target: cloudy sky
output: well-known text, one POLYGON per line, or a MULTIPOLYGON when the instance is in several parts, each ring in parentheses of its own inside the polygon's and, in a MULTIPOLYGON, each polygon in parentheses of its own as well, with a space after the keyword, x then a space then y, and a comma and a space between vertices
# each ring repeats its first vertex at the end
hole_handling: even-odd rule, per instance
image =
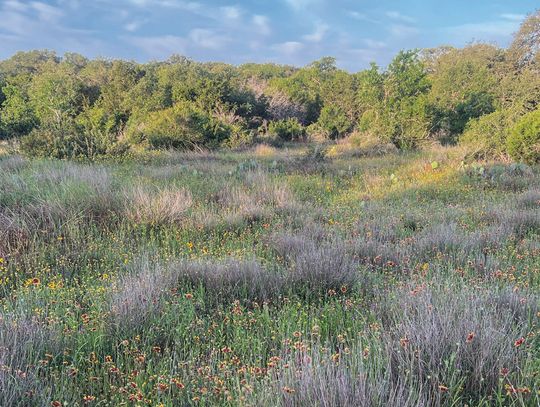
POLYGON ((182 54, 201 61, 223 61, 236 64, 250 61, 259 62, 273 62, 302 65, 326 55, 336 56, 340 67, 353 71, 360 70, 373 61, 385 66, 398 49, 435 46, 445 44, 461 46, 473 40, 481 40, 506 45, 526 14, 538 7, 537 0, 320 0, 71 0, 0 0, 0 58, 7 58, 18 50, 41 49, 52 49, 61 54, 67 51, 78 52, 90 57, 125 58, 143 62, 156 59, 165 59, 172 54, 182 54))

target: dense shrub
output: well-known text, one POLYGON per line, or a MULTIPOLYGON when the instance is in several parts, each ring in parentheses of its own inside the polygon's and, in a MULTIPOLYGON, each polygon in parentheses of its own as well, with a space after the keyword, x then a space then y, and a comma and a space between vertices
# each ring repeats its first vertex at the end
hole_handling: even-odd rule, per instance
POLYGON ((73 158, 85 156, 88 149, 88 144, 79 128, 72 122, 67 122, 60 125, 55 125, 43 126, 36 128, 29 134, 21 139, 21 151, 26 155, 36 157, 69 158, 73 158))
POLYGON ((515 159, 531 164, 540 163, 540 109, 537 110, 526 115, 514 126, 507 140, 508 153, 515 159))
POLYGON ((146 141, 151 148, 168 148, 191 149, 198 145, 205 144, 205 136, 210 135, 210 119, 208 115, 192 106, 185 104, 179 104, 174 107, 151 113, 144 117, 130 135, 131 141, 135 143, 146 141))
POLYGON ((95 123, 87 126, 77 123, 72 120, 67 120, 59 124, 45 124, 32 130, 28 135, 21 138, 20 148, 23 154, 33 157, 46 157, 62 159, 67 158, 87 158, 94 159, 101 156, 119 156, 125 153, 128 147, 125 143, 118 143, 114 134, 107 131, 105 124, 95 123))
POLYGON ((304 139, 306 134, 305 129, 299 121, 295 118, 288 118, 290 119, 285 119, 271 122, 268 127, 268 133, 272 136, 276 137, 284 141, 298 141, 304 139))
POLYGON ((510 110, 499 110, 494 112, 469 121, 461 138, 460 142, 467 146, 470 150, 470 155, 474 158, 480 158, 484 159, 505 157, 507 151, 506 142, 511 127, 518 116, 517 112, 510 110))
POLYGON ((352 130, 353 124, 344 112, 338 107, 331 105, 330 106, 326 106, 322 109, 318 120, 314 125, 310 126, 310 131, 321 138, 326 139, 335 139, 342 138, 352 130))

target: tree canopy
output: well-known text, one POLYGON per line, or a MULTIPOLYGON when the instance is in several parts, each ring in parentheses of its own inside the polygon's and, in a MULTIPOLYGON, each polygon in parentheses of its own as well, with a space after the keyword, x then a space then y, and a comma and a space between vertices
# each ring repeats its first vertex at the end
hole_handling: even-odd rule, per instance
POLYGON ((222 63, 199 63, 183 56, 173 55, 166 61, 141 64, 130 61, 96 59, 90 60, 79 54, 70 53, 60 56, 51 51, 20 52, 0 63, 0 138, 18 140, 27 154, 92 157, 128 151, 133 148, 183 148, 234 146, 252 142, 259 137, 303 140, 309 137, 325 140, 335 140, 353 133, 369 135, 402 149, 416 148, 428 139, 445 143, 472 143, 479 154, 486 157, 507 154, 508 138, 521 118, 540 107, 540 10, 528 16, 507 49, 481 43, 472 43, 460 49, 446 46, 432 49, 400 51, 385 69, 373 64, 367 69, 353 74, 339 69, 334 58, 325 57, 302 68, 268 63, 234 66, 222 63))

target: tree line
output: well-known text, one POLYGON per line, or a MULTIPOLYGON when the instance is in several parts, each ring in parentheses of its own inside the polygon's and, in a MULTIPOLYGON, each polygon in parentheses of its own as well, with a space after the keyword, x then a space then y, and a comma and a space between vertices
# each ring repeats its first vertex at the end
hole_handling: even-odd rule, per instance
POLYGON ((61 57, 50 51, 20 52, 0 63, 0 139, 16 140, 27 155, 66 158, 120 155, 139 150, 166 148, 188 149, 244 146, 260 140, 270 143, 308 140, 336 140, 354 133, 361 137, 372 137, 401 149, 415 149, 427 141, 468 144, 472 155, 478 158, 508 157, 534 163, 540 160, 540 10, 527 16, 507 49, 485 43, 472 43, 460 49, 446 46, 430 49, 400 51, 384 70, 373 62, 370 68, 353 74, 337 68, 335 59, 328 56, 301 68, 274 64, 247 64, 236 66, 220 63, 199 63, 175 54, 166 61, 141 64, 132 61, 91 59, 70 52, 61 57))

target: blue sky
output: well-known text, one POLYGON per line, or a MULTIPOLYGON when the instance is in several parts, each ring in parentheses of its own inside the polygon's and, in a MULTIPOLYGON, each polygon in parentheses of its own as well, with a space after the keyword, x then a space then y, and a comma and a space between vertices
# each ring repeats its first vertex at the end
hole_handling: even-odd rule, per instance
POLYGON ((52 48, 61 54, 67 51, 78 52, 90 57, 125 58, 143 62, 155 59, 165 59, 173 53, 182 54, 201 61, 223 61, 236 64, 247 62, 272 62, 303 65, 326 55, 337 57, 339 67, 352 71, 364 69, 372 60, 384 66, 399 49, 429 47, 445 44, 462 46, 474 39, 492 42, 506 46, 525 15, 539 6, 537 0, 455 0, 451 1, 401 0, 220 0, 30 0, 0 0, 0 58, 6 58, 19 50, 52 48))

